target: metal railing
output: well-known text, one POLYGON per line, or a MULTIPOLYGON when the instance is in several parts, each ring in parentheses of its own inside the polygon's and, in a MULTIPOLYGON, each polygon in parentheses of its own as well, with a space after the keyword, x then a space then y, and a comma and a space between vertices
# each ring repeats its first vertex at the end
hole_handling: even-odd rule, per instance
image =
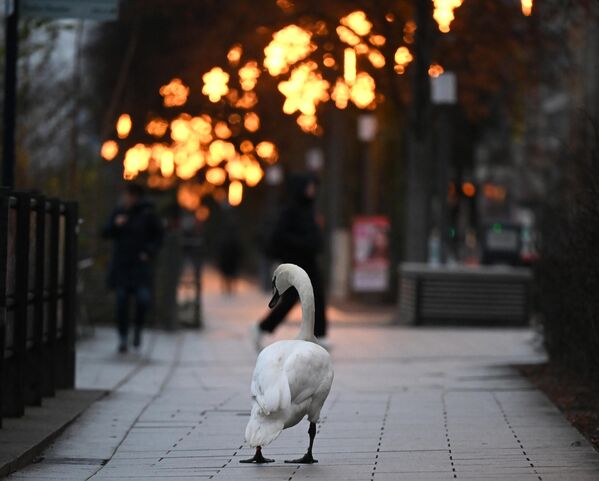
POLYGON ((26 406, 40 406, 43 398, 53 396, 56 389, 74 388, 75 372, 76 298, 78 214, 76 203, 45 198, 44 196, 0 189, 0 403, 1 417, 18 417, 24 415, 26 406))

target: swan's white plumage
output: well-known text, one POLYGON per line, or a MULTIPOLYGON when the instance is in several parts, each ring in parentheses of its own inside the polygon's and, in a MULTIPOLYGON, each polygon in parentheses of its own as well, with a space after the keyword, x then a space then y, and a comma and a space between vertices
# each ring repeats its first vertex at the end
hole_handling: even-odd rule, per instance
POLYGON ((258 357, 251 384, 252 406, 250 419, 246 428, 245 439, 251 447, 266 446, 277 438, 283 429, 296 425, 307 415, 310 422, 317 422, 323 405, 329 393, 333 378, 333 369, 329 354, 324 348, 313 342, 313 292, 308 276, 302 269, 294 265, 284 264, 276 270, 274 275, 291 272, 289 283, 297 288, 302 302, 302 336, 311 340, 298 339, 275 342, 263 350, 258 357), (303 312, 306 307, 309 312, 303 312))
POLYGON ((245 432, 246 441, 253 447, 267 445, 277 438, 283 429, 296 425, 306 414, 310 422, 317 422, 323 405, 332 384, 333 372, 328 352, 317 344, 301 340, 288 340, 274 343, 263 350, 258 357, 251 385, 252 403, 251 416, 245 432))

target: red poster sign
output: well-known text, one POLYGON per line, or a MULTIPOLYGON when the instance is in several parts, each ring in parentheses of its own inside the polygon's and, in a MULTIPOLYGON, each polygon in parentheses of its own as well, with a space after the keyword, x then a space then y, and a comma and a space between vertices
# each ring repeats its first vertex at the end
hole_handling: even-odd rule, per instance
POLYGON ((352 287, 355 292, 383 292, 389 288, 389 271, 390 265, 389 242, 389 220, 383 216, 354 217, 352 229, 352 259, 353 263, 352 282, 352 287))

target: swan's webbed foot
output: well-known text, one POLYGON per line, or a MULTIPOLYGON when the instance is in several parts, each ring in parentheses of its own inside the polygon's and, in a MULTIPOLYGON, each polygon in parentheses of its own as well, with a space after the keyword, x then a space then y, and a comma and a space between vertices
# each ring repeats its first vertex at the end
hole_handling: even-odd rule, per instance
POLYGON ((305 455, 301 458, 294 460, 286 460, 285 463, 300 464, 311 464, 319 462, 313 458, 312 452, 314 440, 316 433, 316 422, 310 422, 309 431, 308 429, 309 439, 309 445, 308 450, 305 455))
POLYGON ((285 460, 285 463, 296 464, 309 464, 318 463, 318 460, 314 459, 312 453, 308 452, 301 458, 293 460, 285 460))
POLYGON ((274 459, 265 458, 262 454, 261 449, 261 447, 257 447, 256 450, 255 456, 249 459, 240 460, 239 462, 242 463, 254 463, 258 464, 271 463, 275 461, 274 459))

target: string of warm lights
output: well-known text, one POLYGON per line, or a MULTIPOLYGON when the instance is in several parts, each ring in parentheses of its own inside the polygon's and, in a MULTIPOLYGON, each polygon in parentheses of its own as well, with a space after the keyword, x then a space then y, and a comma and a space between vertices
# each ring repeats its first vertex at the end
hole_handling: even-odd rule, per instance
POLYGON ((533 4, 533 0, 521 0, 521 6, 522 12, 525 16, 529 16, 532 14, 533 4))
POLYGON ((444 33, 449 32, 451 23, 454 19, 454 10, 462 5, 463 0, 433 0, 434 7, 433 16, 438 25, 439 30, 444 33))
MULTIPOLYGON (((281 111, 288 115, 297 115, 296 122, 303 132, 318 135, 322 133, 317 114, 319 105, 332 100, 337 108, 344 109, 352 104, 361 109, 374 109, 383 96, 378 96, 374 77, 361 67, 369 65, 379 70, 392 60, 396 74, 403 75, 414 58, 410 49, 417 27, 414 21, 407 21, 403 26, 403 44, 396 47, 393 59, 386 59, 380 49, 388 40, 376 31, 364 11, 355 10, 340 18, 333 31, 344 46, 341 59, 335 58, 331 47, 320 55, 312 55, 320 48, 314 39, 330 30, 324 21, 318 21, 304 27, 294 24, 287 25, 274 32, 265 48, 262 64, 253 59, 244 59, 244 47, 237 43, 227 51, 226 59, 232 71, 215 66, 203 74, 201 92, 211 102, 241 110, 230 113, 226 119, 215 119, 206 114, 194 116, 183 112, 170 121, 154 116, 145 125, 144 131, 156 140, 152 143, 138 143, 123 152, 123 176, 129 180, 145 173, 149 187, 164 189, 178 186, 178 201, 181 206, 195 212, 198 219, 205 219, 210 213, 201 199, 209 195, 220 201, 228 200, 231 205, 239 205, 243 200, 244 187, 255 187, 265 176, 263 165, 278 162, 277 147, 271 141, 262 141, 254 145, 249 139, 239 140, 244 131, 254 134, 260 130, 261 120, 253 108, 259 103, 255 90, 264 69, 271 77, 280 77, 277 86, 284 99, 281 111), (324 68, 339 69, 342 75, 332 84, 324 78, 317 57, 324 68)), ((186 104, 191 90, 180 78, 174 78, 158 89, 165 107, 180 107, 186 104)), ((433 0, 434 8, 433 16, 441 32, 449 32, 455 9, 462 5, 463 0, 433 0)), ((130 115, 123 113, 116 122, 116 134, 119 139, 126 139, 132 130, 133 122, 130 115)), ((101 147, 101 156, 108 161, 116 159, 121 150, 117 141, 108 139, 101 147)), ((432 63, 428 71, 430 77, 437 77, 445 71, 439 63, 432 63)), ((521 0, 522 14, 530 16, 534 0, 521 0)), ((396 22, 395 16, 390 13, 385 16, 387 22, 396 22)))

